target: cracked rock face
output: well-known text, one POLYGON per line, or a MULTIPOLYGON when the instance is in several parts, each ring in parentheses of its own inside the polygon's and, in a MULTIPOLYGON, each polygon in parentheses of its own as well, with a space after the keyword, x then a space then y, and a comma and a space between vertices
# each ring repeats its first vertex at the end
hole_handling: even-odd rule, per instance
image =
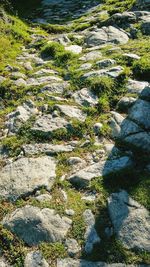
POLYGON ((127 34, 123 31, 119 29, 112 26, 108 26, 110 27, 103 27, 100 29, 96 29, 98 30, 89 33, 86 38, 86 44, 90 47, 91 47, 107 43, 123 44, 127 43, 129 39, 127 34))
POLYGON ((62 218, 57 214, 56 214, 54 210, 46 208, 45 209, 41 209, 37 207, 29 206, 25 206, 25 207, 17 209, 12 213, 6 216, 1 223, 5 227, 15 234, 20 238, 27 244, 30 246, 38 245, 42 242, 60 242, 63 240, 71 226, 72 221, 66 217, 62 217, 62 218))
POLYGON ((80 121, 85 121, 86 117, 86 115, 78 108, 74 106, 64 105, 56 105, 56 108, 62 113, 67 116, 71 118, 75 118, 79 120, 80 121))
POLYGON ((129 196, 127 192, 126 191, 122 191, 118 193, 113 193, 108 199, 108 209, 109 213, 114 229, 114 231, 117 237, 124 245, 125 246, 130 249, 134 248, 135 249, 139 249, 147 251, 150 251, 150 217, 148 211, 142 206, 131 198, 129 196))
POLYGON ((1 197, 6 198, 13 200, 16 200, 18 197, 28 195, 30 194, 37 189, 44 187, 48 189, 49 190, 53 184, 56 176, 55 171, 56 164, 54 159, 50 157, 46 156, 42 157, 34 158, 21 158, 13 162, 11 162, 7 164, 3 167, 1 171, 0 188, 0 193, 1 197))

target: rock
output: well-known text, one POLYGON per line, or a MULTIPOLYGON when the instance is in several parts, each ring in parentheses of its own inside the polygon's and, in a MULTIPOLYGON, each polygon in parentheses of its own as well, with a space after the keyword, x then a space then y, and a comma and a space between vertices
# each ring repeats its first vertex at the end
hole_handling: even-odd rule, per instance
POLYGON ((140 94, 145 87, 148 86, 148 82, 142 82, 134 80, 129 79, 127 85, 128 93, 135 93, 140 94))
POLYGON ((128 53, 124 53, 122 56, 127 59, 130 60, 139 60, 141 57, 135 54, 128 53))
POLYGON ((34 76, 43 76, 49 74, 58 74, 58 72, 50 69, 45 69, 43 68, 34 73, 34 76))
POLYGON ((124 96, 125 97, 122 97, 119 101, 117 105, 117 110, 121 111, 122 112, 128 112, 128 111, 134 103, 135 103, 136 99, 132 97, 128 97, 124 96))
POLYGON ((86 72, 83 76, 82 75, 83 79, 87 79, 88 78, 98 76, 102 76, 106 75, 112 77, 112 78, 116 78, 120 75, 123 70, 123 67, 119 66, 114 67, 109 69, 103 69, 91 71, 87 73, 86 72))
POLYGON ((134 12, 126 12, 128 11, 121 13, 117 13, 113 14, 109 20, 108 19, 107 24, 112 25, 117 25, 125 28, 132 23, 136 23, 136 14, 135 16, 134 12))
POLYGON ((73 216, 75 213, 75 211, 71 209, 66 209, 65 212, 65 214, 69 216, 73 216))
POLYGON ((136 148, 137 151, 137 149, 141 152, 146 153, 150 153, 150 134, 146 132, 139 132, 135 133, 132 133, 132 135, 126 136, 122 141, 127 144, 130 145, 131 148, 136 148))
POLYGON ((74 257, 81 251, 81 247, 80 247, 75 239, 69 238, 70 239, 66 239, 65 243, 66 249, 67 247, 68 254, 70 257, 74 257))
POLYGON ((61 189, 60 191, 62 195, 64 201, 67 202, 68 198, 67 193, 65 191, 61 189))
POLYGON ((116 64, 116 61, 112 59, 104 59, 99 61, 98 62, 97 60, 96 65, 101 68, 105 68, 110 66, 116 64))
POLYGON ((69 51, 75 54, 80 54, 82 51, 82 47, 78 45, 71 45, 66 47, 65 46, 65 50, 69 51))
POLYGON ((114 27, 113 26, 109 26, 107 27, 103 27, 92 32, 89 32, 85 40, 86 44, 90 47, 99 45, 107 43, 124 44, 126 44, 128 42, 129 38, 127 34, 122 30, 114 27))
POLYGON ((96 198, 96 194, 92 193, 86 193, 81 199, 87 202, 95 202, 96 198))
POLYGON ((82 107, 82 105, 87 106, 93 106, 97 104, 98 102, 98 97, 92 93, 89 89, 85 88, 81 89, 82 90, 75 92, 73 95, 74 100, 75 98, 76 103, 80 104, 82 107))
POLYGON ((12 112, 7 115, 7 121, 5 125, 8 130, 10 134, 17 133, 19 129, 22 125, 24 123, 32 116, 38 114, 38 110, 35 105, 33 101, 31 100, 27 100, 22 106, 18 106, 16 110, 17 111, 12 112))
POLYGON ((70 157, 67 161, 68 164, 71 165, 84 164, 85 164, 85 160, 82 159, 78 157, 70 157))
POLYGON ((99 51, 92 51, 88 53, 79 58, 80 60, 85 61, 92 61, 102 57, 102 53, 99 51))
POLYGON ((23 146, 23 149, 26 155, 31 155, 43 153, 48 155, 49 153, 49 155, 54 154, 65 152, 69 152, 73 151, 74 147, 69 144, 64 144, 60 145, 62 144, 55 145, 47 143, 39 143, 32 145, 33 144, 28 144, 23 146))
POLYGON ((26 81, 28 86, 35 86, 33 85, 37 86, 45 84, 49 84, 51 81, 51 83, 56 82, 62 82, 62 79, 58 77, 51 75, 48 76, 33 78, 26 79, 28 80, 26 81))
POLYGON ((27 82, 22 78, 17 79, 14 83, 14 85, 18 87, 27 86, 27 82))
POLYGON ((127 192, 125 191, 121 191, 118 193, 114 193, 109 197, 108 202, 108 209, 109 213, 114 229, 114 231, 117 237, 123 244, 123 245, 129 249, 138 249, 148 251, 150 251, 150 217, 148 211, 142 206, 131 198, 129 196, 127 192))
POLYGON ((150 130, 150 102, 139 99, 135 103, 132 107, 128 116, 130 120, 131 119, 132 120, 142 127, 147 130, 150 130))
POLYGON ((0 267, 12 267, 2 258, 0 258, 0 267))
POLYGON ((141 99, 145 100, 150 102, 150 86, 148 86, 144 88, 141 93, 140 96, 141 99))
POLYGON ((84 236, 86 244, 85 242, 85 248, 84 248, 86 253, 89 254, 91 253, 95 244, 100 243, 101 240, 96 231, 95 226, 94 228, 95 224, 95 219, 93 213, 92 214, 91 210, 85 210, 83 214, 83 216, 86 226, 85 236, 84 236))
POLYGON ((150 0, 138 0, 136 1, 137 3, 138 8, 141 8, 139 9, 144 8, 150 8, 150 0))
POLYGON ((56 108, 62 113, 67 116, 71 118, 75 118, 79 120, 80 121, 85 121, 86 117, 86 116, 78 107, 69 105, 55 105, 56 108))
POLYGON ((95 134, 99 134, 101 129, 102 129, 103 125, 102 123, 98 123, 94 124, 94 128, 93 126, 95 134))
POLYGON ((29 71, 33 70, 33 66, 32 68, 31 62, 25 62, 23 66, 24 66, 25 69, 29 71))
POLYGON ((42 203, 43 202, 49 202, 52 198, 52 196, 48 194, 41 194, 43 195, 36 196, 35 199, 40 202, 42 203))
POLYGON ((71 42, 67 35, 63 34, 61 35, 60 36, 60 37, 54 39, 54 41, 58 42, 63 45, 65 46, 69 44, 71 42))
POLYGON ((69 86, 68 82, 51 82, 53 83, 49 83, 42 88, 41 90, 42 94, 43 92, 56 93, 61 93, 61 95, 64 91, 64 90, 68 88, 69 86))
POLYGON ((123 120, 124 122, 124 117, 118 113, 116 112, 111 112, 112 116, 111 120, 109 124, 109 125, 111 129, 111 135, 113 138, 117 138, 119 135, 121 131, 121 127, 123 120))
POLYGON ((24 263, 24 267, 49 267, 49 265, 43 257, 41 252, 39 251, 34 251, 30 252, 26 255, 24 263))
POLYGON ((10 230, 11 232, 15 234, 21 239, 28 245, 31 246, 35 246, 41 243, 42 242, 60 242, 63 240, 71 226, 72 221, 68 218, 67 217, 63 217, 61 218, 54 210, 46 208, 42 209, 28 205, 22 208, 19 208, 10 214, 4 217, 3 221, 1 222, 3 226, 10 230))
POLYGON ((88 70, 92 68, 92 64, 90 63, 85 63, 81 65, 79 69, 80 70, 88 70))
POLYGON ((72 175, 68 178, 72 184, 76 186, 76 187, 83 188, 87 187, 92 179, 93 179, 100 176, 105 176, 122 171, 133 167, 133 163, 130 157, 126 156, 124 156, 116 159, 112 159, 104 161, 104 160, 97 163, 95 163, 86 167, 81 170, 78 171, 72 175))
POLYGON ((23 78, 21 79, 26 79, 26 75, 20 72, 12 72, 11 75, 12 78, 14 79, 23 78))
POLYGON ((21 196, 28 195, 32 193, 36 190, 43 187, 47 188, 49 190, 53 184, 56 176, 55 172, 56 164, 55 159, 51 158, 52 157, 44 156, 46 157, 32 158, 21 158, 13 162, 11 162, 5 165, 1 170, 0 189, 0 193, 1 197, 2 197, 14 200, 21 196))
POLYGON ((147 267, 145 266, 149 267, 146 265, 137 265, 139 266, 135 265, 131 265, 127 264, 127 265, 124 263, 113 263, 111 264, 103 262, 97 262, 89 261, 78 259, 73 259, 67 258, 65 259, 58 259, 57 262, 57 267, 82 267, 80 266, 85 267, 147 267))
POLYGON ((54 131, 58 129, 65 129, 69 124, 67 120, 61 117, 52 117, 52 115, 48 114, 49 115, 45 115, 39 116, 35 122, 35 123, 32 129, 30 129, 34 132, 39 132, 43 134, 49 134, 54 131))
POLYGON ((141 25, 141 29, 142 33, 149 36, 150 34, 150 16, 149 19, 147 21, 142 23, 141 25))

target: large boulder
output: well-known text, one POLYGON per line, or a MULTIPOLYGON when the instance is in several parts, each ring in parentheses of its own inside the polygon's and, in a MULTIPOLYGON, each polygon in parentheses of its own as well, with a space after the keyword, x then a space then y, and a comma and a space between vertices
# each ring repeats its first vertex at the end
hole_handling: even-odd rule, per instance
POLYGON ((63 240, 71 226, 72 221, 66 217, 60 217, 54 210, 46 208, 42 209, 28 205, 22 208, 20 208, 9 214, 5 217, 1 223, 5 227, 15 234, 27 244, 30 246, 38 245, 42 242, 60 242, 63 240))
POLYGON ((107 43, 124 44, 125 44, 128 42, 129 38, 127 34, 122 30, 112 26, 107 26, 109 27, 103 27, 94 31, 88 33, 86 38, 85 41, 87 45, 87 46, 91 47, 107 43))
POLYGON ((54 159, 50 157, 46 156, 42 156, 44 157, 32 158, 26 158, 24 157, 17 160, 16 161, 7 163, 1 170, 0 189, 0 193, 1 197, 6 198, 13 200, 15 200, 19 197, 21 196, 25 196, 30 194, 34 191, 40 188, 44 187, 48 189, 49 190, 53 184, 55 180, 56 175, 55 173, 56 163, 54 159))
POLYGON ((113 193, 108 199, 108 209, 109 213, 114 229, 114 231, 117 237, 124 245, 126 247, 130 249, 139 249, 147 251, 150 251, 150 219, 149 212, 142 206, 131 198, 129 196, 127 192, 125 191, 121 191, 118 193, 113 193))

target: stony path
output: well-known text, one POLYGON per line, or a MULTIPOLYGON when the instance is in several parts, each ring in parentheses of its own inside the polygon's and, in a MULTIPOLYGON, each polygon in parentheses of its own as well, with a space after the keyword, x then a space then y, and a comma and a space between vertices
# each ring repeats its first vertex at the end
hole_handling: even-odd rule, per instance
MULTIPOLYGON (((51 35, 39 33, 36 28, 31 29, 32 42, 22 49, 22 53, 17 58, 17 67, 7 66, 6 70, 9 76, 0 76, 0 84, 9 78, 9 83, 20 92, 24 87, 27 95, 12 112, 7 112, 1 134, 2 145, 0 151, 1 155, 0 196, 4 205, 8 205, 8 211, 4 213, 1 219, 1 225, 12 233, 23 242, 25 249, 24 267, 52 266, 63 267, 99 267, 108 266, 113 267, 138 266, 136 265, 126 265, 125 261, 110 259, 95 256, 106 242, 110 245, 114 238, 119 241, 125 251, 139 251, 150 252, 150 219, 147 207, 135 200, 128 191, 118 179, 131 178, 144 170, 148 174, 150 170, 149 160, 150 146, 150 89, 148 81, 139 81, 133 76, 125 82, 125 93, 121 93, 118 104, 104 112, 103 116, 97 113, 100 101, 99 96, 85 81, 102 77, 117 81, 125 71, 125 66, 112 53, 117 53, 130 62, 141 59, 140 53, 125 53, 124 48, 132 38, 132 34, 117 25, 127 21, 127 26, 133 27, 134 23, 140 21, 146 31, 145 23, 149 23, 149 11, 135 11, 113 16, 109 19, 107 25, 101 27, 95 25, 79 32, 72 32, 73 41, 70 34, 55 34, 51 35), (55 65, 55 59, 50 55, 43 56, 39 49, 38 44, 51 44, 51 40, 62 45, 65 51, 70 51, 76 57, 78 69, 82 83, 72 90, 72 83, 70 67, 66 65, 67 73, 63 73, 62 68, 55 65), (42 244, 62 245, 65 250, 64 256, 60 248, 55 259, 45 256, 51 247, 47 247, 47 251, 44 255, 42 244), (111 190, 107 188, 107 178, 110 184, 116 179, 120 184, 114 186, 111 190), (7 145, 5 140, 14 142, 14 150, 7 145), (15 146, 16 141, 20 141, 19 145, 15 146), (109 133, 104 133, 109 127, 109 133), (143 160, 139 160, 139 153, 143 160)), ((61 15, 65 15, 69 7, 71 17, 74 12, 74 18, 79 16, 91 6, 91 1, 87 1, 79 8, 79 3, 70 1, 56 1, 49 5, 49 1, 43 1, 45 5, 42 23, 49 17, 54 16, 51 7, 55 5, 55 20, 59 19, 58 14, 61 9, 61 15)), ((0 266, 9 266, 6 251, 0 260, 0 266)), ((90 17, 95 17, 95 10, 90 9, 90 17)), ((24 266, 18 263, 12 266, 24 266)), ((145 266, 149 266, 148 262, 144 262, 145 266)), ((98 90, 102 90, 100 84, 98 90)), ((139 266, 143 263, 139 261, 139 266)))

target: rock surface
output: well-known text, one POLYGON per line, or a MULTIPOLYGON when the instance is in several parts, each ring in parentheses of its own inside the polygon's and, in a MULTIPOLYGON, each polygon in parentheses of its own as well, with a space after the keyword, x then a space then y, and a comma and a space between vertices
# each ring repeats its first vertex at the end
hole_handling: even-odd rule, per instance
POLYGON ((49 265, 43 257, 40 251, 32 251, 34 252, 29 252, 26 257, 25 259, 24 266, 25 267, 49 267, 49 265))
POLYGON ((29 206, 25 206, 25 207, 17 209, 12 213, 3 218, 2 225, 11 231, 24 241, 24 242, 30 246, 34 246, 39 244, 42 242, 60 242, 63 240, 71 226, 72 221, 66 217, 60 217, 54 210, 46 208, 45 209, 41 209, 37 207, 29 206))
POLYGON ((23 196, 28 195, 32 193, 36 190, 43 187, 47 188, 49 190, 53 184, 55 180, 56 175, 55 173, 56 163, 54 159, 50 157, 46 156, 42 157, 34 158, 21 158, 13 162, 11 162, 7 164, 3 167, 1 171, 0 188, 0 193, 1 197, 10 199, 15 200, 21 196, 23 196))
POLYGON ((109 213, 114 229, 116 235, 119 240, 128 248, 140 249, 141 250, 150 251, 150 246, 149 248, 150 240, 150 217, 148 211, 142 206, 131 198, 129 196, 127 192, 126 191, 122 191, 118 193, 114 193, 109 197, 108 202, 108 207, 109 213))

